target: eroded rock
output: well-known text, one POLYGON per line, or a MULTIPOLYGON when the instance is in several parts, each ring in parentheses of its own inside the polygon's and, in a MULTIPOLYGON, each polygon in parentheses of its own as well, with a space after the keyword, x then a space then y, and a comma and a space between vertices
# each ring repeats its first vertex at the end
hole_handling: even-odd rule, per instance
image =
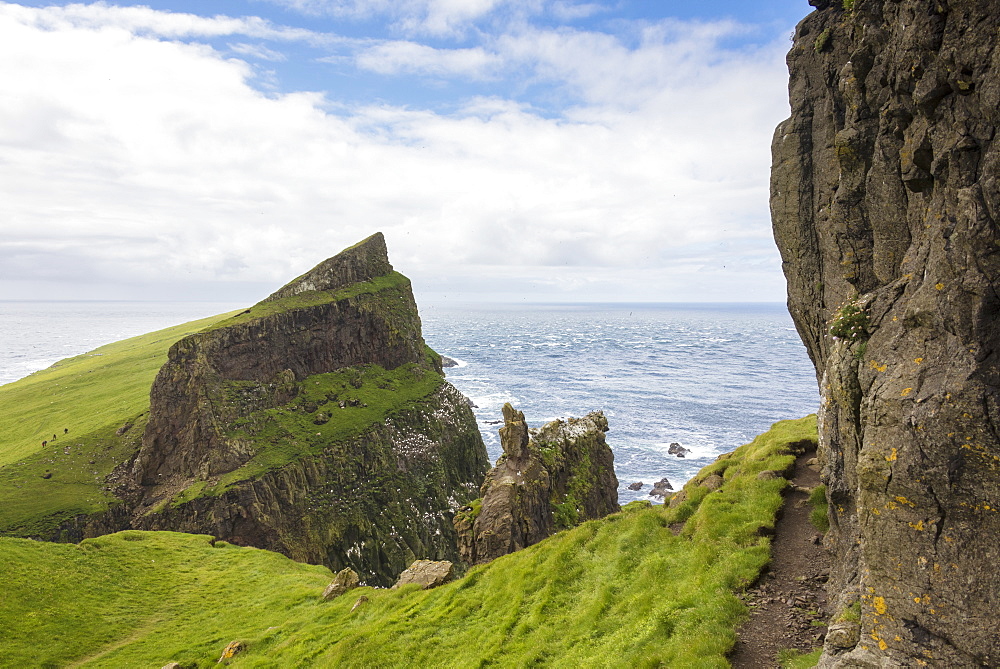
POLYGON ((462 561, 472 564, 483 563, 536 543, 558 530, 621 510, 617 501, 618 482, 613 467, 613 455, 605 440, 608 423, 602 412, 593 412, 585 417, 554 421, 535 431, 530 431, 521 412, 516 410, 508 403, 503 408, 505 426, 499 429, 504 454, 486 476, 478 508, 457 515, 455 521, 462 561))
POLYGON ((668 454, 677 456, 678 457, 685 457, 691 451, 680 444, 676 442, 672 442, 668 447, 668 454))
POLYGON ((456 507, 475 498, 489 464, 475 418, 465 398, 442 377, 438 356, 426 348, 409 280, 391 269, 382 235, 378 233, 315 267, 249 310, 176 342, 152 385, 149 418, 126 490, 130 505, 115 510, 115 526, 85 529, 88 534, 132 528, 209 534, 233 543, 279 551, 299 561, 324 564, 336 572, 350 566, 369 585, 389 586, 417 553, 435 559, 459 560, 452 518, 456 507), (240 470, 258 454, 276 446, 293 448, 286 461, 240 470), (396 392, 410 395, 404 406, 383 416, 369 414, 368 396, 391 408, 396 392), (353 426, 347 434, 336 432, 341 423, 353 426))
POLYGON ((665 477, 653 484, 653 487, 649 494, 649 496, 664 498, 671 492, 674 490, 668 479, 665 477))

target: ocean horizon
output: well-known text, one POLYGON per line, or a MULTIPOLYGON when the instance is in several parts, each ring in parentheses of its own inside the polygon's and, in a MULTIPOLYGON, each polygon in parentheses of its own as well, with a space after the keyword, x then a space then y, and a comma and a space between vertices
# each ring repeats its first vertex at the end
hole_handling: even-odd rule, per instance
MULTIPOLYGON (((448 380, 470 399, 492 462, 500 456, 501 407, 507 401, 523 412, 530 427, 600 409, 609 420, 608 442, 614 452, 621 504, 637 499, 662 500, 648 496, 654 482, 666 477, 676 489, 717 456, 751 440, 777 420, 797 418, 817 411, 819 398, 813 369, 783 303, 449 303, 426 300, 420 307, 425 340, 436 351, 455 360, 459 365, 445 370, 448 380), (683 459, 667 452, 673 442, 688 450, 683 459), (642 482, 640 490, 629 490, 628 485, 642 482)), ((50 301, 0 300, 0 384, 6 384, 101 345, 247 306, 239 302, 50 301)))

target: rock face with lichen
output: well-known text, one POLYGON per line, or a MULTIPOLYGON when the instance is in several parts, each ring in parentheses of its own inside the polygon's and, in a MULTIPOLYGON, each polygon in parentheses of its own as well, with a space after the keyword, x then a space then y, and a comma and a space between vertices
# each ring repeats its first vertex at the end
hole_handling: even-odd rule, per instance
POLYGON ((1000 665, 1000 642, 994 613, 1000 604, 1000 571, 995 567, 1000 526, 1000 230, 1000 150, 993 145, 1000 115, 1000 7, 980 0, 856 0, 844 3, 810 0, 818 8, 797 27, 789 56, 791 117, 779 126, 774 136, 771 204, 774 229, 788 283, 789 309, 817 370, 822 396, 819 455, 829 496, 831 529, 826 540, 836 555, 831 587, 839 633, 826 644, 821 667, 925 666, 975 667, 1000 665), (861 623, 849 628, 858 601, 861 623))
POLYGON ((534 544, 558 530, 619 511, 617 496, 618 483, 613 466, 613 455, 605 440, 608 424, 602 412, 593 412, 582 418, 554 421, 537 430, 529 430, 522 414, 508 403, 503 406, 504 426, 500 430, 503 454, 488 474, 482 488, 482 497, 457 515, 455 522, 462 559, 470 564, 483 563, 534 544))
POLYGON ((122 491, 130 517, 96 520, 82 532, 88 535, 130 527, 211 534, 231 542, 282 552, 297 560, 325 564, 335 570, 351 568, 369 585, 389 585, 415 558, 458 559, 453 513, 476 495, 488 466, 485 448, 467 400, 442 378, 440 357, 425 345, 409 281, 390 266, 382 234, 377 234, 326 261, 245 312, 176 342, 152 386, 150 410, 141 446, 122 491))

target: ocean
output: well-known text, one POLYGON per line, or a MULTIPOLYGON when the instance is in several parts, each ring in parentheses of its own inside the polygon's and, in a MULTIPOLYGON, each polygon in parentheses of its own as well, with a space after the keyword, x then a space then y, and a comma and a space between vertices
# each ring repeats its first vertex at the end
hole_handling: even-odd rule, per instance
MULTIPOLYGON (((676 490, 703 466, 769 428, 773 422, 815 413, 819 399, 813 369, 783 304, 449 304, 433 303, 419 306, 426 340, 435 350, 459 363, 446 371, 448 380, 470 398, 492 461, 501 454, 498 432, 505 401, 524 412, 528 425, 536 428, 551 420, 603 410, 611 426, 606 438, 614 453, 620 503, 649 498, 652 483, 666 477, 676 490), (671 442, 690 450, 683 458, 667 453, 671 442), (629 490, 628 485, 641 482, 641 490, 629 490)), ((63 359, 121 339, 238 308, 244 304, 195 302, 0 302, 0 384, 9 383, 63 359)))

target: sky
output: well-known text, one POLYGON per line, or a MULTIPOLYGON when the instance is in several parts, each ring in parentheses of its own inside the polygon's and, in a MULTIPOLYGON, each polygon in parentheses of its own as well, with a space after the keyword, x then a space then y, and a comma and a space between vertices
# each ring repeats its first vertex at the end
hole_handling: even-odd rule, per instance
POLYGON ((336 252, 379 230, 385 234, 392 264, 412 280, 419 302, 700 302, 785 301, 785 286, 770 229, 768 194, 771 135, 788 111, 785 57, 794 25, 811 10, 806 0, 255 0, 237 1, 153 0, 147 3, 0 2, 0 276, 0 300, 101 299, 255 302, 336 252))

